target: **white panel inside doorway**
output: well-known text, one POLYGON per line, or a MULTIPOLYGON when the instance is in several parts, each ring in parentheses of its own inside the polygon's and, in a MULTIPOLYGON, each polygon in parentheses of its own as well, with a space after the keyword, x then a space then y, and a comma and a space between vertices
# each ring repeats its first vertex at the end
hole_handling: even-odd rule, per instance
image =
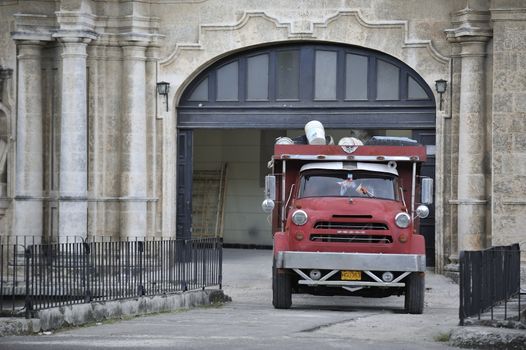
POLYGON ((260 155, 261 140, 259 130, 195 130, 194 135, 194 172, 207 171, 218 169, 222 163, 226 163, 228 167, 226 182, 226 189, 224 209, 224 219, 223 232, 224 242, 229 244, 272 245, 271 227, 267 220, 267 216, 261 211, 261 203, 263 196, 263 189, 260 182, 260 168, 261 164, 260 155))

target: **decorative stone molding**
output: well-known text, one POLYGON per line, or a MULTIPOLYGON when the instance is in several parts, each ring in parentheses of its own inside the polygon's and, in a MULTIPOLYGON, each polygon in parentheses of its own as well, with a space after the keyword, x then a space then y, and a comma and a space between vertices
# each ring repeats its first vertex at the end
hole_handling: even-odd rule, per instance
POLYGON ((53 39, 52 35, 57 29, 56 19, 47 15, 31 14, 14 14, 13 16, 15 20, 15 30, 11 33, 13 40, 42 41, 52 41, 53 39))
POLYGON ((490 9, 491 15, 491 19, 493 22, 506 21, 526 21, 526 7, 524 8, 511 8, 513 9, 505 8, 494 8, 490 9))
POLYGON ((153 0, 150 2, 154 3, 159 4, 194 4, 207 2, 209 0, 153 0))
POLYGON ((117 17, 99 16, 87 12, 62 10, 55 12, 55 16, 32 14, 15 14, 15 30, 11 33, 13 40, 50 41, 57 39, 67 40, 69 38, 83 38, 91 40, 96 40, 102 45, 113 45, 118 46, 124 42, 143 42, 149 45, 159 45, 159 41, 165 36, 159 34, 160 18, 134 15, 117 17))
POLYGON ((467 199, 460 199, 458 200, 450 200, 447 202, 451 205, 487 205, 488 203, 488 201, 487 200, 467 199))
POLYGON ((94 31, 96 16, 92 14, 78 11, 66 11, 62 10, 62 11, 55 12, 57 22, 61 31, 71 32, 88 33, 93 33, 94 36, 94 31))
POLYGON ((327 15, 321 19, 312 19, 305 16, 299 20, 293 20, 281 19, 276 16, 272 16, 264 11, 248 11, 244 12, 239 21, 233 24, 202 24, 200 27, 198 43, 179 43, 175 47, 165 58, 161 59, 161 65, 170 65, 183 50, 202 50, 207 38, 207 33, 218 31, 229 32, 240 31, 252 22, 259 20, 263 20, 273 24, 276 29, 286 31, 286 35, 283 39, 293 40, 295 39, 322 40, 327 39, 322 37, 321 33, 333 24, 339 21, 347 19, 355 21, 361 28, 386 30, 397 29, 401 32, 401 40, 400 47, 405 48, 424 48, 429 52, 430 56, 441 64, 445 64, 449 63, 449 58, 439 53, 430 40, 424 40, 410 39, 409 35, 408 22, 403 20, 375 21, 367 21, 362 15, 360 10, 340 10, 327 15))
POLYGON ((114 17, 107 17, 103 16, 97 17, 95 24, 96 31, 99 35, 98 41, 104 45, 120 45, 134 42, 139 43, 143 43, 148 45, 159 46, 159 42, 164 36, 159 34, 159 29, 160 23, 158 17, 148 17, 133 15, 134 16, 114 17))
POLYGON ((502 204, 505 205, 512 205, 521 206, 526 205, 526 200, 503 200, 502 204))
POLYGON ((488 11, 482 11, 474 10, 468 7, 455 13, 452 17, 452 22, 454 28, 445 30, 448 40, 451 42, 479 41, 486 42, 492 37, 492 30, 490 26, 491 13, 488 11))

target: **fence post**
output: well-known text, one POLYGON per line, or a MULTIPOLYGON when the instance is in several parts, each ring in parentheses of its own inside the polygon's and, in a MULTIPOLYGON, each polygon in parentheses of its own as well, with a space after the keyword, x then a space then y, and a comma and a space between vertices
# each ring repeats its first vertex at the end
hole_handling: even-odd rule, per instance
POLYGON ((459 256, 459 294, 460 298, 459 303, 459 317, 460 321, 459 325, 464 327, 465 313, 465 309, 464 311, 465 306, 464 299, 465 288, 464 285, 466 276, 465 275, 465 253, 464 251, 460 251, 459 256))
POLYGON ((83 272, 84 276, 83 280, 84 298, 84 303, 88 303, 92 301, 92 292, 91 294, 89 279, 90 279, 89 258, 91 252, 91 248, 89 244, 85 241, 82 243, 83 247, 83 272))
POLYGON ((24 252, 25 264, 25 318, 31 318, 33 309, 32 300, 30 293, 30 263, 32 252, 33 245, 25 248, 24 252))
POLYGON ((138 252, 139 252, 139 282, 138 291, 137 291, 139 296, 144 296, 146 292, 145 289, 144 285, 143 272, 144 272, 143 265, 143 259, 145 255, 144 253, 145 247, 145 241, 140 241, 136 240, 138 252))
POLYGON ((188 285, 187 276, 186 265, 189 260, 190 260, 188 256, 187 240, 183 238, 182 242, 182 246, 183 248, 181 252, 182 253, 182 257, 183 259, 179 262, 182 264, 183 282, 183 291, 188 291, 188 285))
POLYGON ((202 245, 202 257, 203 255, 202 263, 202 290, 205 290, 206 282, 206 271, 207 255, 209 247, 208 244, 208 239, 204 239, 202 245))

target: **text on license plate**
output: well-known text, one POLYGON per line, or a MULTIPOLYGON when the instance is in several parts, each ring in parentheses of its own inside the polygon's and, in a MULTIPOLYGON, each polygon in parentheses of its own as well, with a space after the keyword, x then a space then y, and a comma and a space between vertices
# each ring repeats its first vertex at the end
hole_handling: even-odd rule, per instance
POLYGON ((341 271, 341 280, 355 281, 360 280, 361 280, 361 271, 347 271, 343 270, 345 271, 341 271))

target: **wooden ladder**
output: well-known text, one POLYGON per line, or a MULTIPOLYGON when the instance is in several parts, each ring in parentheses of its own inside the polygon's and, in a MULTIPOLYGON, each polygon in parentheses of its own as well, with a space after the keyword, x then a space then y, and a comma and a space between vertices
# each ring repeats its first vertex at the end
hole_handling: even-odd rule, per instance
POLYGON ((226 188, 226 176, 227 164, 223 163, 218 170, 200 170, 194 171, 193 178, 192 209, 192 238, 218 237, 223 237, 224 203, 226 188))

